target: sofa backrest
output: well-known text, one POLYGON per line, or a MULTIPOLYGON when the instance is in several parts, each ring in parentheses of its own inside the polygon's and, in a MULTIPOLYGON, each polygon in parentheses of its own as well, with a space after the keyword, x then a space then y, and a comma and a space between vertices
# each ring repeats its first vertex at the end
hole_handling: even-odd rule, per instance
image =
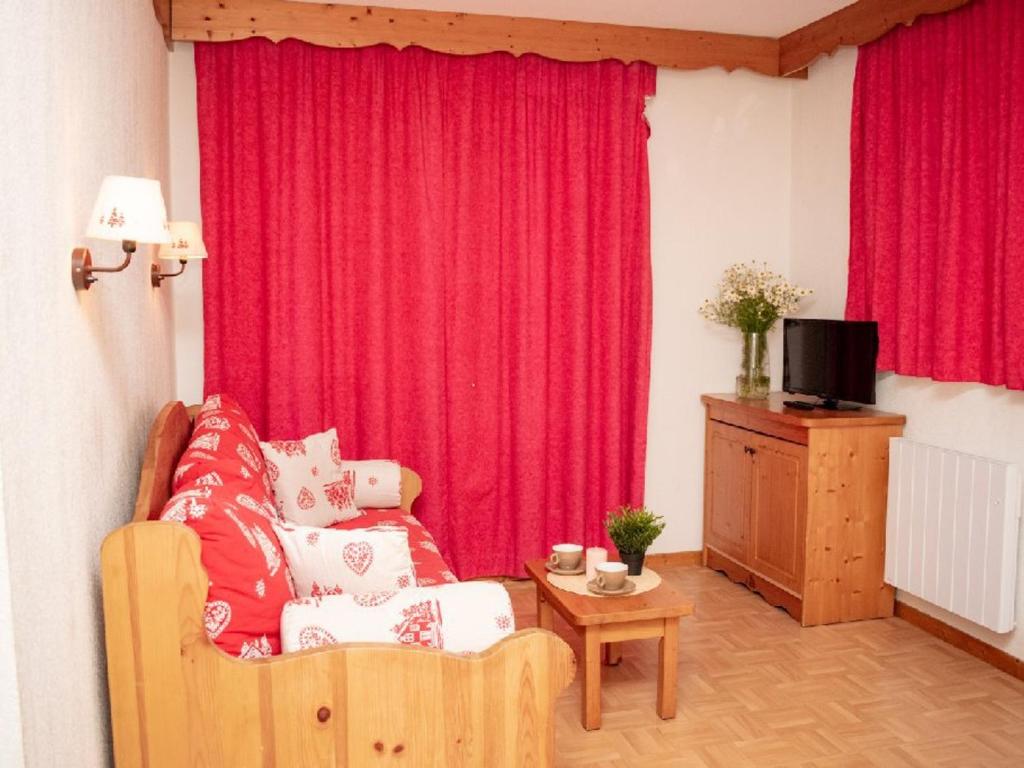
MULTIPOLYGON (((139 522, 158 519, 167 501, 172 494, 173 477, 180 458, 188 446, 192 431, 194 418, 200 406, 186 406, 180 401, 170 401, 160 410, 150 430, 141 472, 139 488, 132 521, 139 522)), ((400 508, 411 513, 412 504, 421 492, 422 482, 418 474, 409 468, 402 467, 400 508)))

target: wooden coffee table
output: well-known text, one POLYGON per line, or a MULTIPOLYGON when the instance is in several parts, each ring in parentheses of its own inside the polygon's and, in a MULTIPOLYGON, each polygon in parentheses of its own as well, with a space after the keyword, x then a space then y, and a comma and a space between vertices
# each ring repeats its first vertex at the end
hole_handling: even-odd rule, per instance
POLYGON ((538 620, 539 627, 551 630, 553 622, 552 610, 557 611, 570 626, 580 634, 584 645, 583 674, 582 720, 585 730, 601 728, 600 682, 603 644, 606 664, 617 664, 621 658, 620 643, 625 640, 659 638, 659 673, 657 695, 657 711, 662 719, 675 718, 677 706, 677 690, 678 621, 680 617, 692 614, 694 605, 664 580, 657 588, 638 595, 611 597, 584 596, 556 588, 548 582, 544 559, 526 562, 526 571, 536 585, 538 620))

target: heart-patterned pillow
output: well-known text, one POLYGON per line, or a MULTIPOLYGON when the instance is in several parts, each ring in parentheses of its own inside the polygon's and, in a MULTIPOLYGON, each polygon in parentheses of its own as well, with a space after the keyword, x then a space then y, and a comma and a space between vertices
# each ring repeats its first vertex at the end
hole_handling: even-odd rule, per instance
POLYGON ((412 561, 407 529, 386 527, 345 530, 279 524, 276 529, 299 597, 387 592, 416 585, 415 569, 412 561))
POLYGON ((372 564, 373 560, 373 547, 365 541, 358 541, 346 544, 342 551, 343 560, 348 567, 356 574, 360 576, 364 575, 372 564))

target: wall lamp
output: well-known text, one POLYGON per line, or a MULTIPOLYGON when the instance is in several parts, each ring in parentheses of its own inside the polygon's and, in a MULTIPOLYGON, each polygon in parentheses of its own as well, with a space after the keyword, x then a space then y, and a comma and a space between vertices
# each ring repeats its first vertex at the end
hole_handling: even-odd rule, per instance
POLYGON ((75 290, 88 290, 98 279, 93 273, 112 273, 122 271, 128 267, 139 243, 163 244, 172 241, 166 218, 166 209, 158 180, 123 176, 108 176, 103 179, 86 232, 86 238, 120 241, 126 258, 116 267, 93 267, 90 250, 81 246, 72 251, 72 279, 75 290))
POLYGON ((158 258, 168 260, 178 260, 181 266, 177 271, 165 273, 161 272, 159 265, 154 262, 151 266, 151 282, 154 287, 159 287, 164 279, 175 277, 183 273, 188 261, 205 259, 207 254, 198 223, 186 221, 171 221, 169 225, 171 237, 171 242, 161 245, 158 254, 158 258))

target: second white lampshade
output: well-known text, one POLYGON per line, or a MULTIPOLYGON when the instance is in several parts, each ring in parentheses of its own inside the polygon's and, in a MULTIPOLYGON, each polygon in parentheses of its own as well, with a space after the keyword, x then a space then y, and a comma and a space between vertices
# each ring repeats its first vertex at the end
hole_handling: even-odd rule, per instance
POLYGON ((85 235, 90 238, 158 244, 170 242, 171 237, 167 222, 166 209, 159 181, 145 178, 122 176, 107 176, 103 180, 85 235))
POLYGON ((189 221, 171 221, 169 225, 171 237, 170 242, 161 245, 158 255, 160 259, 177 260, 182 261, 186 260, 203 259, 207 258, 207 253, 198 223, 189 221))

